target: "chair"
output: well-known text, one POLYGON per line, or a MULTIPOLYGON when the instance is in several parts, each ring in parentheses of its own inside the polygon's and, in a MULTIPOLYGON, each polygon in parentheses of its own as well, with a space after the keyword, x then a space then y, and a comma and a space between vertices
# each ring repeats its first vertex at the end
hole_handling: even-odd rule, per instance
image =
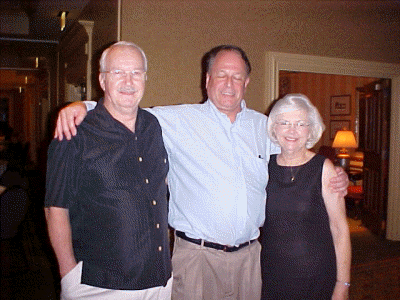
POLYGON ((345 198, 346 202, 353 204, 355 212, 354 219, 358 219, 361 213, 361 207, 362 201, 364 197, 362 180, 363 178, 363 159, 364 157, 362 152, 356 152, 350 156, 350 161, 348 175, 349 176, 350 184, 348 188, 348 193, 345 198))

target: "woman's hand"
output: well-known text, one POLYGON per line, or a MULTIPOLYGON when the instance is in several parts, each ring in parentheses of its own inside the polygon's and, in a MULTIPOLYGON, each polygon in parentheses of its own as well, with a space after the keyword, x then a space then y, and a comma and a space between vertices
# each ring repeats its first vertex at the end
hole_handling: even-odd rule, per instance
POLYGON ((336 282, 336 283, 332 297, 332 300, 345 300, 349 299, 349 286, 346 285, 342 282, 336 282))

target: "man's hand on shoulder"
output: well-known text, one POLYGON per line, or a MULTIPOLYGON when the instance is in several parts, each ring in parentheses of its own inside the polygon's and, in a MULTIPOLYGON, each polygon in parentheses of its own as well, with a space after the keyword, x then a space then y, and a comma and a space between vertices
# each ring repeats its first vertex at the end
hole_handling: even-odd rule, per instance
POLYGON ((330 189, 334 192, 340 193, 338 194, 343 197, 347 195, 347 190, 349 183, 348 175, 346 173, 341 167, 335 167, 335 169, 337 176, 330 179, 330 184, 329 182, 330 189))
POLYGON ((76 128, 84 119, 87 113, 86 105, 82 102, 78 101, 79 102, 74 102, 65 107, 59 112, 57 120, 54 138, 57 138, 60 142, 64 136, 68 140, 75 136, 77 132, 76 128))

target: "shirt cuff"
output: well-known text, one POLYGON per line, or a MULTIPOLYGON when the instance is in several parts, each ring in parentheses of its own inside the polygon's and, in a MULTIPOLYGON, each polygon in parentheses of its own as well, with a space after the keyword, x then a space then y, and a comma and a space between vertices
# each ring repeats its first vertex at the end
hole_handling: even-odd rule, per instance
POLYGON ((97 103, 96 101, 87 101, 87 100, 82 102, 85 104, 87 111, 93 110, 96 107, 97 103))

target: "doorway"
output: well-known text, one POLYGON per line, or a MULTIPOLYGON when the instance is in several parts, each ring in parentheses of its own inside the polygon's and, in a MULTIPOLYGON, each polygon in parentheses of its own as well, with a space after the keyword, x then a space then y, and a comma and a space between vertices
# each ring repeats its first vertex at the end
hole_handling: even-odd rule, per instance
POLYGON ((266 87, 266 107, 275 99, 278 97, 279 87, 279 71, 291 71, 317 73, 343 75, 366 77, 386 78, 392 80, 392 88, 391 125, 390 147, 391 151, 389 159, 390 164, 389 169, 389 178, 386 238, 390 240, 400 240, 400 196, 400 185, 397 185, 396 174, 400 174, 400 156, 395 154, 400 152, 400 132, 394 129, 399 128, 400 124, 399 116, 400 114, 400 65, 384 63, 361 61, 347 59, 322 57, 305 55, 281 53, 277 52, 268 52, 266 56, 266 71, 268 87, 266 87))
POLYGON ((2 99, 9 99, 6 104, 2 103, 1 111, 2 117, 5 112, 7 112, 6 116, 7 120, 5 122, 13 131, 14 142, 22 144, 28 150, 26 160, 28 162, 36 163, 37 159, 37 149, 44 137, 47 124, 47 117, 49 110, 49 77, 46 69, 4 68, 0 70, 0 95, 2 99))

